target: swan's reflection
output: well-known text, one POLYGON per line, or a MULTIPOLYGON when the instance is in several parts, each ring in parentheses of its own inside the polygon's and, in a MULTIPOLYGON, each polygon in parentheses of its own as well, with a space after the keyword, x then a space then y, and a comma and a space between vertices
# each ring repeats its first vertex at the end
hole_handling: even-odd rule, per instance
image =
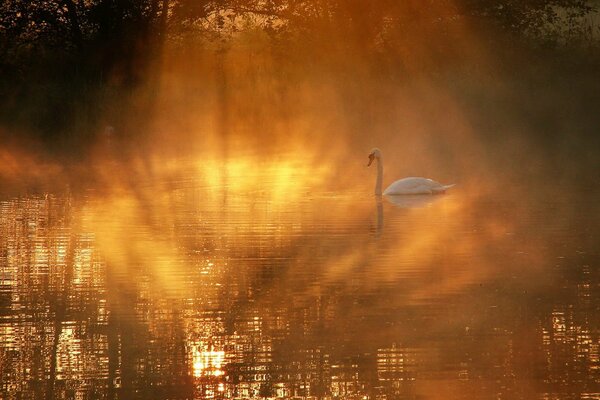
POLYGON ((376 238, 380 236, 383 230, 383 206, 382 197, 380 196, 375 196, 376 205, 377 213, 376 235, 376 238))
POLYGON ((389 196, 384 196, 390 203, 398 207, 403 208, 423 208, 428 206, 433 203, 438 201, 445 196, 443 195, 387 195, 389 196))
POLYGON ((375 196, 377 214, 376 218, 376 236, 379 237, 383 230, 384 221, 383 210, 383 202, 382 197, 385 197, 387 201, 397 207, 401 208, 410 209, 425 208, 438 201, 445 196, 439 195, 394 195, 390 196, 375 196))

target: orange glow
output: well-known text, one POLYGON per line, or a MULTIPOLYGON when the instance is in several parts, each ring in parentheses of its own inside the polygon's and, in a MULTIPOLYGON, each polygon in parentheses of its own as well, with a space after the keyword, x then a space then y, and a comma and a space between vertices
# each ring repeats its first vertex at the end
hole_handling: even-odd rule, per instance
POLYGON ((192 372, 194 377, 200 378, 201 377, 219 377, 224 375, 223 366, 224 368, 225 352, 223 351, 216 351, 211 348, 207 348, 205 344, 201 342, 191 345, 192 372))
MULTIPOLYGON (((562 80, 547 97, 542 87, 555 75, 537 77, 537 61, 530 67, 535 79, 522 77, 518 68, 508 71, 497 55, 514 51, 515 64, 530 61, 510 45, 497 52, 459 0, 274 2, 224 2, 260 7, 244 11, 209 11, 222 3, 189 1, 145 1, 137 5, 140 15, 156 12, 145 27, 151 34, 159 20, 165 23, 156 43, 138 44, 149 60, 134 60, 98 73, 111 58, 98 56, 98 63, 72 64, 90 99, 73 98, 53 126, 40 126, 40 121, 53 120, 55 94, 34 107, 44 117, 30 124, 57 155, 49 156, 27 144, 0 143, 0 372, 0 388, 10 388, 9 398, 132 397, 148 394, 169 398, 423 398, 440 399, 554 396, 541 391, 595 388, 600 367, 600 343, 590 310, 595 310, 597 205, 580 194, 597 183, 586 168, 598 165, 588 140, 577 141, 571 129, 580 129, 582 137, 596 131, 578 120, 589 107, 562 80), (366 167, 368 151, 375 146, 383 150, 384 186, 407 176, 424 176, 456 187, 440 196, 373 197, 376 167, 366 167), (182 10, 209 13, 198 20, 187 20, 182 10), (259 8, 272 6, 279 15, 271 18, 259 8), (564 376, 578 380, 567 389, 564 376), (169 31, 183 21, 184 31, 169 31)), ((98 8, 100 20, 119 8, 76 1, 79 11, 59 17, 85 20, 88 3, 98 8)), ((116 43, 129 29, 116 29, 107 36, 116 43)), ((31 78, 32 92, 44 87, 31 78)), ((86 45, 72 59, 89 54, 86 45)))

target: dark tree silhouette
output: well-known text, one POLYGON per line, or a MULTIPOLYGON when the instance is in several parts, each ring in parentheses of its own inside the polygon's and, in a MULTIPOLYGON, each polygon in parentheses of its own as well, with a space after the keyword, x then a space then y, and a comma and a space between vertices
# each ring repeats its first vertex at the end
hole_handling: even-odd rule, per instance
MULTIPOLYGON (((0 120, 7 119, 28 125, 27 129, 59 132, 65 129, 85 101, 99 114, 106 114, 97 97, 108 88, 113 91, 112 107, 119 109, 126 98, 127 90, 144 85, 151 87, 167 41, 195 35, 205 42, 213 41, 222 47, 235 31, 249 27, 265 30, 284 49, 288 43, 308 43, 305 47, 327 55, 330 48, 339 48, 342 54, 356 54, 376 65, 382 64, 379 56, 384 54, 388 63, 401 66, 405 59, 421 53, 433 64, 447 62, 452 56, 460 60, 462 54, 452 54, 463 25, 471 27, 480 35, 491 41, 508 36, 528 42, 554 37, 543 37, 550 27, 577 20, 593 11, 588 1, 582 0, 408 0, 383 0, 371 2, 360 0, 91 0, 87 1, 65 0, 6 0, 0 4, 0 90, 4 95, 0 101, 0 120), (29 104, 35 99, 35 119, 22 111, 22 104, 29 104), (35 81, 45 81, 43 92, 35 81)), ((138 113, 150 112, 153 102, 150 97, 138 113)), ((217 52, 215 58, 223 56, 217 52)))

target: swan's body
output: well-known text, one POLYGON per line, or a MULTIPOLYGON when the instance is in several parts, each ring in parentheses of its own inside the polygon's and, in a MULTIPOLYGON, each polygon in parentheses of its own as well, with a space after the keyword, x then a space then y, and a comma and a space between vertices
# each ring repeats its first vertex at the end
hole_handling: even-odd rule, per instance
POLYGON ((443 185, 431 179, 419 177, 408 177, 396 181, 387 187, 383 193, 385 195, 423 194, 432 194, 443 193, 454 185, 443 185))
MULTIPOLYGON (((395 181, 383 191, 383 195, 407 195, 430 194, 438 194, 445 193, 446 190, 454 186, 455 185, 443 185, 431 179, 419 177, 409 177, 395 181)), ((373 149, 369 156, 369 166, 375 160, 377 160, 377 178, 375 190, 375 195, 382 195, 383 167, 381 152, 379 149, 373 149)))

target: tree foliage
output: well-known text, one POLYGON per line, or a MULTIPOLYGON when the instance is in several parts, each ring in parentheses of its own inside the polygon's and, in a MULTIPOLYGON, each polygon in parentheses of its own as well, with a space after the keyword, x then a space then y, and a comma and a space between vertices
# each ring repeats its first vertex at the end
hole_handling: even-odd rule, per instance
MULTIPOLYGON (((0 4, 0 99, 0 120, 15 120, 17 124, 34 125, 31 129, 60 131, 81 115, 92 120, 109 113, 102 106, 121 109, 133 84, 153 82, 152 73, 166 41, 177 44, 187 37, 200 38, 203 45, 210 40, 219 44, 214 49, 220 49, 241 30, 263 31, 272 38, 273 49, 290 49, 286 54, 293 60, 295 46, 277 46, 293 42, 309 52, 308 57, 330 57, 335 67, 346 59, 367 60, 382 70, 388 65, 394 70, 409 70, 406 60, 412 61, 414 70, 429 65, 447 64, 454 46, 460 47, 465 38, 464 27, 475 28, 477 34, 501 32, 519 38, 541 38, 552 25, 579 20, 593 9, 586 0, 245 0, 3 0, 0 4), (23 111, 25 103, 31 111, 23 111)), ((223 70, 215 77, 224 85, 223 70)), ((216 57, 215 69, 223 59, 216 57)), ((460 62, 462 55, 458 50, 455 55, 460 62)))
POLYGON ((0 6, 0 30, 5 48, 9 42, 27 46, 48 45, 67 46, 74 49, 99 41, 120 41, 155 40, 164 35, 168 28, 178 31, 188 29, 194 25, 217 30, 230 26, 236 18, 253 15, 261 26, 272 31, 308 31, 320 27, 353 34, 358 39, 369 42, 388 29, 409 29, 416 26, 448 24, 461 19, 468 19, 476 23, 492 25, 512 33, 538 33, 550 24, 557 22, 560 15, 582 16, 593 10, 587 0, 402 0, 381 0, 370 2, 362 0, 81 0, 5 0, 0 6))

